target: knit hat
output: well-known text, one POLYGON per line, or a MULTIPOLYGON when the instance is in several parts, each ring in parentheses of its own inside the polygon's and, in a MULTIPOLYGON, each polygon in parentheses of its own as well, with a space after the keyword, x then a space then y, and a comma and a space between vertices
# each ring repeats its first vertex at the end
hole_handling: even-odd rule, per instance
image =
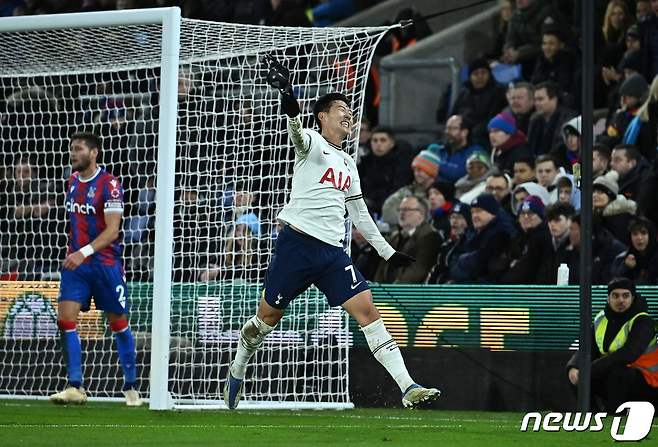
POLYGON ((503 112, 498 114, 493 118, 489 122, 487 128, 489 131, 493 129, 501 130, 506 133, 511 135, 515 134, 517 130, 516 121, 512 114, 508 112, 503 112))
POLYGON ((618 180, 619 176, 617 172, 612 170, 605 174, 598 177, 594 180, 592 188, 595 190, 600 190, 604 192, 609 196, 611 201, 615 200, 619 192, 618 180))
POLYGON ((420 152, 413 160, 411 165, 412 169, 418 168, 430 176, 430 177, 435 178, 438 176, 440 159, 434 147, 427 147, 429 148, 420 152))
POLYGON ((619 91, 621 96, 626 96, 636 98, 642 102, 646 97, 649 91, 649 85, 641 74, 637 73, 632 75, 628 78, 622 83, 619 91))
POLYGON ((454 199, 455 189, 454 185, 450 182, 442 180, 437 180, 431 185, 430 189, 434 188, 439 191, 447 202, 452 202, 454 199))
POLYGON ((490 66, 488 62, 485 58, 478 58, 474 60, 468 65, 468 72, 469 76, 476 70, 482 68, 484 68, 491 72, 491 70, 490 66))
POLYGON ((466 162, 466 166, 467 165, 473 162, 479 162, 483 164, 489 169, 491 168, 491 161, 489 156, 485 153, 481 151, 474 151, 468 158, 466 162))
POLYGON ((471 208, 479 208, 495 216, 499 213, 500 206, 499 204, 493 195, 488 193, 482 193, 475 198, 471 203, 471 208))
POLYGON ((519 214, 523 212, 531 212, 537 215, 543 219, 545 206, 541 199, 537 196, 530 195, 525 198, 521 203, 518 208, 517 213, 519 214))
POLYGON ((468 226, 472 226, 470 208, 468 205, 458 201, 454 205, 450 213, 451 214, 456 213, 461 215, 466 221, 468 225, 468 226))
POLYGON ((623 289, 630 290, 634 298, 636 295, 636 291, 635 284, 630 279, 623 277, 618 277, 613 279, 608 283, 607 287, 607 291, 608 295, 615 289, 623 289))

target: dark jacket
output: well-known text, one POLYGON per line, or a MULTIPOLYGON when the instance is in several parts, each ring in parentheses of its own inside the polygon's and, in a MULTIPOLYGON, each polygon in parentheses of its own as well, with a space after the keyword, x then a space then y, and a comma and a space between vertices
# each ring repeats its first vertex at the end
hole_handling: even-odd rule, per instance
POLYGON ((626 199, 623 195, 618 195, 616 199, 608 204, 601 212, 594 212, 593 217, 593 225, 599 224, 611 232, 614 237, 619 240, 626 240, 628 233, 628 226, 632 218, 636 214, 637 208, 637 204, 633 200, 626 199))
POLYGON ((383 204, 386 198, 403 186, 412 182, 413 178, 413 172, 410 167, 413 159, 413 153, 404 146, 396 146, 390 152, 383 156, 376 156, 372 152, 364 157, 358 165, 358 169, 361 182, 361 188, 364 193, 364 198, 371 213, 381 213, 383 204))
POLYGON ((464 251, 450 268, 450 275, 453 280, 458 283, 499 283, 502 274, 506 271, 509 262, 507 248, 511 237, 499 217, 495 217, 489 224, 469 238, 464 251))
POLYGON ((531 83, 536 85, 542 82, 550 81, 559 85, 561 91, 568 94, 574 94, 574 83, 578 67, 576 54, 568 50, 561 50, 555 56, 553 61, 549 61, 543 54, 537 59, 531 79, 531 83))
POLYGON ((500 171, 513 175, 513 166, 515 162, 523 158, 530 157, 533 155, 527 144, 526 135, 519 131, 516 132, 505 144, 498 148, 492 148, 492 163, 498 167, 500 171))
POLYGON ((620 177, 618 181, 619 187, 619 193, 626 197, 626 198, 637 202, 643 192, 644 188, 651 187, 649 181, 649 176, 651 175, 650 166, 648 162, 644 158, 640 158, 637 164, 631 171, 620 177))
POLYGON ((507 105, 506 94, 506 89, 495 81, 495 79, 492 74, 489 81, 485 87, 479 90, 475 90, 470 81, 466 81, 455 102, 452 111, 453 114, 467 114, 476 125, 474 127, 472 131, 476 141, 480 141, 479 137, 486 136, 486 127, 489 121, 507 105))
MULTIPOLYGON (((591 273, 592 284, 607 284, 612 277, 616 276, 613 272, 613 263, 619 254, 626 250, 626 246, 612 235, 609 231, 602 227, 598 228, 594 227, 593 231, 591 273)), ((568 263, 569 271, 569 284, 576 285, 580 283, 580 254, 579 247, 569 246, 565 254, 566 258, 562 262, 568 263)))
POLYGON ((463 235, 456 239, 448 238, 440 245, 436 263, 428 275, 427 284, 443 284, 453 281, 450 275, 450 271, 452 267, 457 261, 460 255, 464 253, 470 229, 466 231, 463 235))
POLYGON ((567 251, 570 244, 568 235, 564 238, 554 244, 552 236, 549 234, 548 238, 544 239, 543 256, 539 264, 539 267, 537 271, 536 284, 556 284, 557 280, 557 270, 561 263, 564 263, 567 256, 567 251))
POLYGON ((541 224, 527 232, 522 231, 511 241, 509 249, 509 254, 511 261, 511 267, 505 274, 501 282, 507 284, 536 284, 538 272, 545 254, 544 252, 548 245, 550 234, 546 223, 542 222, 541 224))
POLYGON ((642 252, 639 251, 630 243, 628 250, 622 252, 615 258, 612 265, 611 272, 613 277, 625 277, 630 279, 636 284, 643 284, 654 285, 658 284, 658 245, 655 232, 652 228, 649 235, 649 243, 646 249, 642 252), (628 255, 633 255, 637 265, 632 269, 625 264, 625 260, 628 255))
POLYGON ((550 117, 547 122, 542 115, 537 113, 531 118, 529 126, 528 143, 531 152, 535 155, 540 155, 548 153, 559 147, 563 142, 563 138, 562 129, 563 125, 576 115, 574 111, 564 107, 558 106, 554 113, 550 117))
MULTIPOLYGON (((596 343, 594 331, 592 326, 592 351, 591 356, 592 360, 591 375, 593 381, 600 380, 613 368, 619 366, 625 366, 633 362, 643 354, 650 341, 655 335, 654 322, 652 318, 646 315, 642 315, 637 317, 623 347, 613 353, 603 356, 596 343)), ((638 292, 631 306, 626 312, 618 313, 613 311, 607 303, 604 310, 608 323, 603 342, 603 349, 608 351, 610 345, 624 324, 639 313, 649 311, 646 301, 638 292)), ((567 364, 567 370, 577 368, 579 352, 575 352, 567 364)))
POLYGON ((429 222, 425 222, 417 228, 411 236, 405 236, 401 230, 394 231, 387 239, 393 248, 397 250, 408 254, 416 258, 416 262, 405 268, 394 268, 388 262, 381 260, 375 274, 375 281, 385 283, 414 283, 421 284, 426 280, 428 273, 434 264, 436 260, 439 248, 441 242, 440 237, 429 222))

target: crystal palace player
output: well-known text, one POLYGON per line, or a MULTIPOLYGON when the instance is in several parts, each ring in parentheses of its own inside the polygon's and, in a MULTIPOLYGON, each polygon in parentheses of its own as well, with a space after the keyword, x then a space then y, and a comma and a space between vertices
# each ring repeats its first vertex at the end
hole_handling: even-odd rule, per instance
POLYGON ((354 266, 343 248, 345 208, 358 229, 384 259, 396 266, 408 265, 415 260, 406 254, 395 251, 382 237, 370 216, 360 190, 360 182, 355 162, 350 156, 341 150, 341 144, 350 132, 353 118, 348 99, 340 93, 330 93, 317 100, 313 112, 322 133, 302 128, 299 108, 289 81, 289 71, 268 56, 269 71, 267 82, 280 91, 283 111, 288 115, 288 131, 295 150, 295 161, 290 200, 277 218, 285 225, 278 237, 273 257, 269 266, 257 314, 245 323, 241 330, 236 356, 230 367, 224 390, 224 401, 230 409, 236 408, 241 397, 247 363, 264 340, 280 320, 290 302, 313 283, 325 294, 331 306, 341 306, 358 322, 375 357, 387 370, 400 387, 404 406, 409 407, 437 398, 441 393, 436 388, 425 388, 415 383, 408 373, 398 346, 385 327, 378 310, 374 305, 367 281, 354 266))
POLYGON ((71 136, 70 154, 73 173, 67 184, 66 203, 70 226, 68 251, 61 273, 58 313, 58 325, 61 331, 63 348, 67 365, 68 385, 65 390, 50 396, 51 401, 62 404, 73 403, 80 404, 86 402, 86 394, 82 386, 81 347, 76 325, 79 312, 88 310, 93 296, 97 309, 105 311, 114 337, 125 380, 123 390, 127 406, 138 406, 143 403, 135 388, 136 380, 136 354, 134 340, 128 324, 128 295, 122 261, 122 249, 119 238, 123 208, 123 191, 120 183, 115 177, 97 165, 96 161, 101 149, 101 141, 96 135, 87 133, 77 133, 71 136))

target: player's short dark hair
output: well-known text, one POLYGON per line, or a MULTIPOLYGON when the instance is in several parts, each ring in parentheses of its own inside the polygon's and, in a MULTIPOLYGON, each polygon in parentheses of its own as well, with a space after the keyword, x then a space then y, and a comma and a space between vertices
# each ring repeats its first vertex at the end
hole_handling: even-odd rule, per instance
POLYGON ((70 135, 70 140, 79 139, 84 141, 87 146, 91 149, 95 148, 100 154, 102 147, 102 141, 100 137, 93 133, 89 132, 77 132, 70 135))
POLYGON ((614 147, 613 150, 625 150, 625 155, 628 160, 634 160, 638 163, 642 156, 641 154, 635 145, 625 144, 621 144, 614 147))
POLYGON ((552 162, 556 170, 558 169, 557 161, 556 161, 554 157, 548 154, 542 154, 537 157, 535 161, 535 165, 539 165, 540 163, 551 162, 552 162))
POLYGON ((574 216, 575 212, 575 208, 570 204, 558 202, 550 205, 545 209, 545 219, 547 222, 552 220, 556 220, 563 216, 568 219, 570 219, 574 216))
POLYGON ((559 98, 561 92, 558 84, 554 82, 550 81, 546 81, 538 84, 535 87, 535 92, 536 92, 542 89, 545 89, 549 99, 559 98))
POLYGON ((394 132, 392 128, 387 126, 376 126, 371 130, 371 134, 380 133, 385 133, 390 138, 394 140, 395 140, 395 136, 394 132))
POLYGON ((332 92, 334 93, 329 93, 322 96, 316 101, 313 107, 313 114, 316 122, 321 130, 321 123, 319 117, 319 112, 328 112, 331 107, 333 102, 338 101, 344 101, 349 107, 350 102, 346 95, 336 92, 332 92))

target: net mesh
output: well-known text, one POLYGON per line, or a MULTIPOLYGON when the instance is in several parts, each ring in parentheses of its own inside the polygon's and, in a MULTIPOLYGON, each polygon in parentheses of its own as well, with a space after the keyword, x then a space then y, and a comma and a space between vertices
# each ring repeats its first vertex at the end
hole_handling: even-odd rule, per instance
MULTIPOLYGON (((294 159, 276 94, 264 84, 265 69, 259 61, 266 52, 288 65, 302 110, 304 125, 313 126, 310 110, 315 97, 333 90, 349 94, 359 124, 368 69, 375 45, 386 28, 277 28, 182 20, 179 70, 172 280, 170 390, 177 401, 194 403, 221 400, 220 385, 233 354, 241 325, 255 312, 262 282, 278 230, 275 218, 288 196, 294 159)), ((65 380, 55 322, 58 272, 66 247, 65 182, 69 175, 68 136, 78 130, 94 130, 103 137, 101 164, 122 181, 126 203, 122 235, 132 311, 129 319, 137 340, 139 387, 148 394, 151 329, 155 210, 156 206, 161 25, 142 25, 87 29, 0 33, 0 107, 1 143, 0 201, 7 204, 0 212, 0 393, 8 395, 46 395, 63 387, 65 380)), ((349 339, 345 315, 329 307, 314 288, 293 303, 284 320, 268 338, 247 372, 245 399, 255 401, 348 402, 347 354, 349 339)), ((122 380, 112 341, 101 314, 93 309, 81 319, 85 385, 95 397, 118 397, 122 380)), ((345 148, 355 155, 358 123, 345 148)))

